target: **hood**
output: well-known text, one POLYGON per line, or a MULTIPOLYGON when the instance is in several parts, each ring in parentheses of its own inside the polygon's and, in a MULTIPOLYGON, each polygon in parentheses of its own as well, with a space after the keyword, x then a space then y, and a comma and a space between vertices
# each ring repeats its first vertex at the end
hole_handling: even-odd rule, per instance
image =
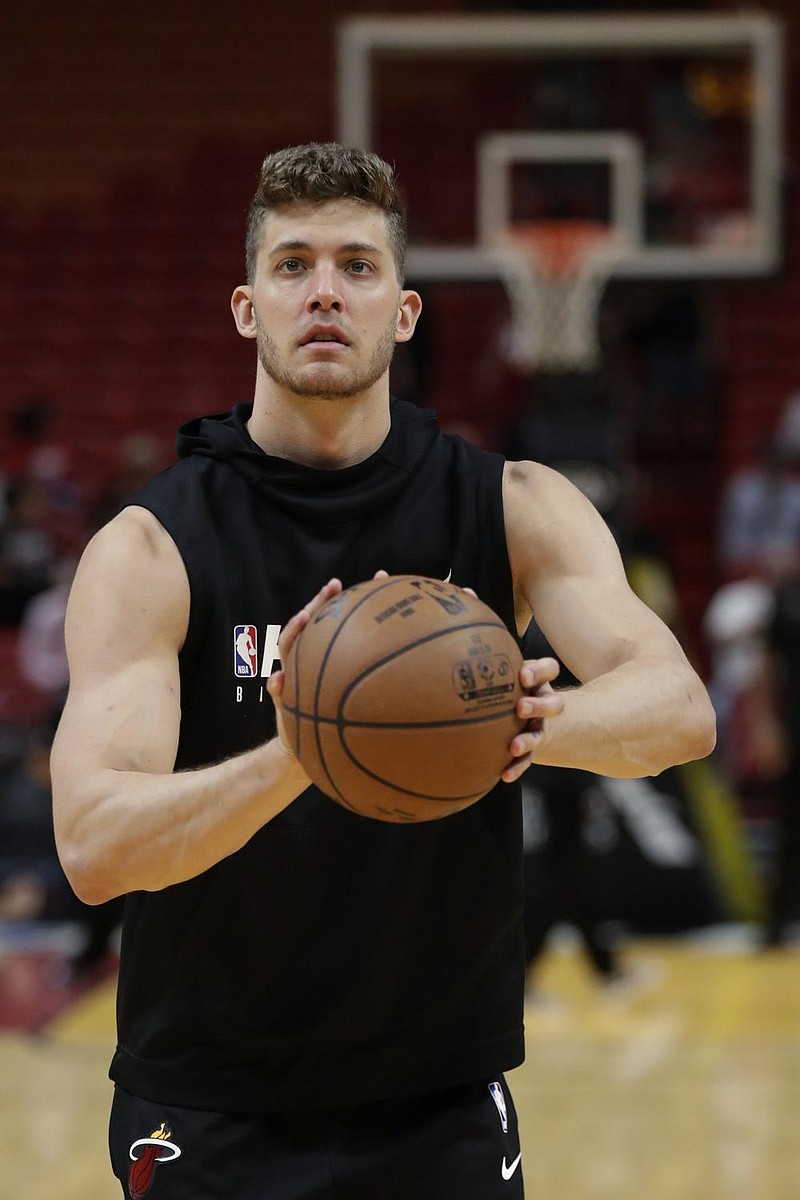
POLYGON ((365 460, 352 466, 330 470, 311 467, 265 453, 250 437, 246 424, 252 412, 252 404, 239 404, 227 413, 194 419, 179 429, 176 448, 179 458, 204 457, 225 463, 276 506, 298 518, 328 524, 339 524, 360 519, 398 494, 441 436, 434 413, 405 401, 391 400, 391 428, 383 444, 365 460))

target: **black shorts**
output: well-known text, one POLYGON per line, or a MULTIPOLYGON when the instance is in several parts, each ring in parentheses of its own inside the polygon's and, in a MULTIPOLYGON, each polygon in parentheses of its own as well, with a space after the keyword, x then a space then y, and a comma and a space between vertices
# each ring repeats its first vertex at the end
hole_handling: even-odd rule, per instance
POLYGON ((110 1123, 110 1149, 113 1168, 129 1200, 274 1200, 523 1200, 521 1156, 516 1113, 502 1075, 497 1082, 472 1084, 412 1098, 359 1105, 324 1113, 250 1115, 214 1113, 145 1101, 116 1087, 110 1123))

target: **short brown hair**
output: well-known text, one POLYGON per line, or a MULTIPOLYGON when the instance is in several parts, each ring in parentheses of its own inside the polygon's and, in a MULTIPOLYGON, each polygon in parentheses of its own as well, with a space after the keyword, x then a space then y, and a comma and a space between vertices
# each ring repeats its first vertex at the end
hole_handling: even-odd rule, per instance
POLYGON ((288 147, 267 156, 262 165, 258 186, 248 211, 246 241, 246 266, 248 283, 253 283, 264 216, 272 209, 298 202, 322 203, 334 199, 354 199, 384 212, 399 281, 403 281, 407 235, 404 210, 398 196, 393 168, 374 153, 329 142, 288 147))

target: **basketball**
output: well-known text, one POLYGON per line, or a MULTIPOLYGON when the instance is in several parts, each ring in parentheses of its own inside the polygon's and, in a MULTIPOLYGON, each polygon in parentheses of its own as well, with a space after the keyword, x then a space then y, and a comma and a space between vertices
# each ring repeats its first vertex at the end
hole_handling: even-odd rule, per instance
POLYGON ((396 576, 357 584, 327 603, 299 635, 284 663, 283 711, 286 732, 295 753, 310 778, 326 795, 356 813, 388 822, 417 822, 443 817, 465 808, 489 792, 511 759, 509 744, 526 724, 516 713, 522 657, 515 640, 493 609, 453 585, 425 577, 396 576))

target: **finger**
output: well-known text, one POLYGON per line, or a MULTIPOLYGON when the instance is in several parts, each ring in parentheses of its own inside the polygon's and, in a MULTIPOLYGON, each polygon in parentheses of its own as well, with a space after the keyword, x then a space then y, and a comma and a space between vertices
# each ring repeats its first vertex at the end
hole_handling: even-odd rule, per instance
POLYGON ((332 578, 324 585, 310 602, 300 611, 307 611, 312 618, 319 609, 323 607, 327 602, 342 591, 342 582, 337 578, 332 578))
POLYGON ((389 573, 381 568, 380 570, 376 571, 373 577, 374 580, 380 579, 389 578, 389 573))
POLYGON ((284 629, 282 637, 293 636, 291 640, 326 603, 342 590, 340 580, 333 579, 328 581, 310 601, 288 621, 284 629))
POLYGON ((282 661, 286 661, 286 657, 300 632, 327 602, 342 591, 342 582, 335 578, 328 581, 308 604, 288 621, 279 639, 279 649, 282 661))
POLYGON ((501 775, 501 781, 508 783, 512 783, 519 779, 531 765, 533 761, 533 756, 531 752, 521 757, 515 758, 513 762, 509 763, 503 771, 501 775))
POLYGON ((550 691, 545 693, 529 696, 524 696, 517 702, 517 715, 524 720, 539 719, 561 715, 565 711, 566 701, 562 694, 550 691))
POLYGON ((559 674, 560 666, 554 658, 548 657, 545 658, 525 661, 520 672, 520 682, 524 688, 532 689, 555 680, 559 674))
POLYGON ((533 753, 538 734, 536 730, 527 730, 522 733, 517 735, 513 740, 509 748, 513 759, 516 760, 533 753))
POLYGON ((275 707, 276 731, 275 741, 285 754, 297 762, 296 755, 287 735, 283 718, 282 703, 282 694, 285 678, 283 670, 278 670, 267 678, 267 689, 275 707))
POLYGON ((476 599, 478 599, 477 594, 471 587, 465 587, 460 589, 476 599))
POLYGON ((278 645, 281 661, 285 662, 289 653, 296 639, 311 619, 310 614, 307 607, 293 616, 286 624, 279 638, 278 645))
POLYGON ((285 674, 283 670, 278 669, 267 678, 267 689, 270 696, 273 700, 280 699, 282 693, 285 680, 285 674))

